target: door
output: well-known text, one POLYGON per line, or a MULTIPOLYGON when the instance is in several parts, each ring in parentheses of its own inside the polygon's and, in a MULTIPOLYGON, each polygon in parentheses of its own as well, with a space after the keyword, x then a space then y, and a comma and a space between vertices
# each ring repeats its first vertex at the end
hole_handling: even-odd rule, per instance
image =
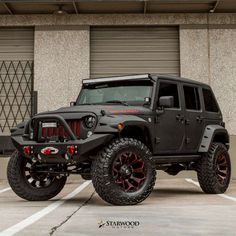
POLYGON ((184 117, 184 113, 181 102, 180 95, 180 87, 178 83, 173 82, 161 81, 160 79, 158 88, 157 115, 157 121, 155 129, 156 151, 157 154, 168 154, 179 153, 183 151, 184 138, 185 132, 184 117), (173 107, 169 108, 164 108, 160 110, 158 107, 159 98, 163 96, 173 96, 174 100, 173 107))
POLYGON ((183 84, 183 92, 185 104, 185 121, 186 129, 185 146, 186 152, 193 153, 193 152, 197 152, 200 140, 201 140, 204 126, 204 121, 203 114, 201 106, 199 93, 200 89, 199 87, 186 84, 183 84))
POLYGON ((145 27, 92 27, 91 30, 90 41, 91 47, 90 46, 91 53, 90 58, 91 78, 101 77, 134 74, 156 73, 176 75, 180 75, 180 63, 179 40, 179 27, 151 27, 147 26, 145 27))

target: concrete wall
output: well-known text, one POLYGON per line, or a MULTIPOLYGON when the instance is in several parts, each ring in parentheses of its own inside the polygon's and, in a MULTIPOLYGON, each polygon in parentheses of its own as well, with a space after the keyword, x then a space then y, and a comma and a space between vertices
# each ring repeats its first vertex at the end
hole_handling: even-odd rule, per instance
POLYGON ((186 25, 185 26, 181 25, 180 28, 180 62, 181 76, 199 81, 206 83, 209 83, 209 69, 208 48, 208 33, 207 28, 203 26, 199 27, 190 26, 186 25))
MULTIPOLYGON (((207 24, 208 14, 145 14, 99 14, 81 14, 77 15, 12 15, 0 15, 0 26, 40 26, 45 25, 50 26, 57 25, 78 25, 82 26, 87 25, 93 26, 98 25, 172 25, 191 24, 195 25, 198 24, 202 25, 207 24)), ((228 24, 234 21, 236 22, 234 14, 227 14, 228 24)), ((220 24, 225 21, 223 13, 223 17, 221 16, 215 19, 215 17, 213 21, 217 21, 217 24, 220 24)))
POLYGON ((227 127, 230 133, 236 135, 236 29, 210 29, 209 33, 210 63, 210 78, 211 84, 215 92, 221 107, 227 127))
POLYGON ((236 135, 236 65, 236 29, 231 26, 224 26, 225 28, 215 26, 210 28, 204 27, 199 28, 193 27, 191 28, 184 26, 180 28, 180 42, 181 64, 181 76, 187 77, 207 83, 211 85, 214 91, 221 108, 228 131, 232 135, 236 135))
POLYGON ((89 78, 89 27, 80 27, 72 26, 68 27, 58 26, 37 26, 35 29, 35 56, 34 61, 35 65, 34 69, 35 77, 34 88, 38 93, 38 112, 45 111, 69 105, 70 101, 74 101, 77 97, 80 90, 82 79, 89 78))

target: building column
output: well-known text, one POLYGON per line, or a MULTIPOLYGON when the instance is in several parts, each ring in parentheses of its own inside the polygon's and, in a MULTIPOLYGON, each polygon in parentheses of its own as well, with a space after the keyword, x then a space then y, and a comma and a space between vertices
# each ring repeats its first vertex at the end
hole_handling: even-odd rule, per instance
POLYGON ((89 77, 90 71, 89 64, 90 46, 89 27, 75 26, 37 26, 35 29, 34 62, 34 90, 38 92, 38 112, 50 110, 69 105, 70 101, 75 101, 80 90, 82 80, 89 77))
POLYGON ((195 27, 193 26, 186 26, 180 25, 180 60, 181 76, 184 77, 205 83, 209 83, 209 72, 208 43, 208 31, 206 26, 195 27))

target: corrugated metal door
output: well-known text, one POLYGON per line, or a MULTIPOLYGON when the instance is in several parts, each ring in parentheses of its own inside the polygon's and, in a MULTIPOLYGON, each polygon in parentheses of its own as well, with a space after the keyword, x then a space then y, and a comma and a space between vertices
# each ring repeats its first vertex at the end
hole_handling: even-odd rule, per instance
POLYGON ((27 119, 31 116, 32 108, 33 77, 33 68, 34 46, 34 30, 31 28, 0 28, 0 137, 9 135, 11 127, 22 121, 27 119))
POLYGON ((155 73, 176 75, 180 75, 180 63, 179 40, 179 31, 178 27, 99 27, 91 28, 91 77, 95 77, 130 74, 149 73, 155 73))

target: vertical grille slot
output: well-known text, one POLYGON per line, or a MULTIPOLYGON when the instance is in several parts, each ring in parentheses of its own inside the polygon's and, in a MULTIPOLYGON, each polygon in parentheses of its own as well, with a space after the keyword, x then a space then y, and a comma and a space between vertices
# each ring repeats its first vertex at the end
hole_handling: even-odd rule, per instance
MULTIPOLYGON (((40 137, 41 135, 40 139, 49 140, 53 138, 55 140, 61 140, 68 139, 68 133, 65 128, 61 125, 57 126, 59 127, 40 127, 41 131, 40 133, 39 131, 40 137)), ((80 134, 80 121, 78 120, 67 120, 67 123, 77 138, 79 138, 80 134)))

